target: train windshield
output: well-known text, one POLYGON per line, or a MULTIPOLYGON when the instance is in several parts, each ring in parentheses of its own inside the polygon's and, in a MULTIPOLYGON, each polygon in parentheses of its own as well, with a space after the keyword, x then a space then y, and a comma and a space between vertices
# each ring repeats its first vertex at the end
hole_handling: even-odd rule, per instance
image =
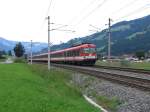
POLYGON ((96 49, 94 48, 84 48, 83 51, 85 53, 95 53, 96 51, 96 49))

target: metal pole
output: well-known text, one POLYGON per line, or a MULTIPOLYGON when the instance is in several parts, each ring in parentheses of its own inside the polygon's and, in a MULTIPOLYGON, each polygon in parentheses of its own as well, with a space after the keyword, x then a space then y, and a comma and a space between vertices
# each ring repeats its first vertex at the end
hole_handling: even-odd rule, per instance
POLYGON ((50 70, 50 16, 48 16, 48 70, 50 70))
POLYGON ((32 39, 31 41, 31 65, 32 63, 32 39))
POLYGON ((108 43, 108 61, 111 57, 111 33, 110 29, 111 23, 111 19, 109 17, 109 29, 108 27, 109 32, 108 43))

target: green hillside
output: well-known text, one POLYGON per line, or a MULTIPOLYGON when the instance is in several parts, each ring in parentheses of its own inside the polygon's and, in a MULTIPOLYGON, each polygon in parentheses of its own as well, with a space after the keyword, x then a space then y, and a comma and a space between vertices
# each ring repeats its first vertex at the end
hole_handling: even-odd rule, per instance
MULTIPOLYGON (((150 14, 149 16, 145 16, 145 17, 134 20, 128 21, 123 21, 115 24, 111 26, 111 36, 112 54, 115 55, 120 55, 128 53, 133 53, 140 50, 147 51, 149 51, 150 49, 150 14)), ((105 55, 107 54, 107 52, 108 44, 107 46, 108 40, 108 34, 107 29, 104 29, 103 31, 84 37, 76 38, 71 40, 66 43, 64 43, 59 45, 55 45, 52 47, 52 51, 53 50, 63 49, 71 46, 73 42, 74 43, 83 42, 92 43, 96 44, 98 52, 105 55)), ((46 49, 45 50, 46 52, 46 49)))

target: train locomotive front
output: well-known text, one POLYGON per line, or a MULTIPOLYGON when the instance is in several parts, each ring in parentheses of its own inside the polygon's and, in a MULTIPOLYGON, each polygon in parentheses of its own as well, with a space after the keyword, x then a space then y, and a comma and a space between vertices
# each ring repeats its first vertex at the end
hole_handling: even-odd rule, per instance
POLYGON ((94 65, 97 59, 96 48, 97 47, 93 44, 84 44, 86 45, 82 45, 84 46, 82 47, 80 52, 80 56, 82 60, 81 60, 80 64, 85 65, 94 65))

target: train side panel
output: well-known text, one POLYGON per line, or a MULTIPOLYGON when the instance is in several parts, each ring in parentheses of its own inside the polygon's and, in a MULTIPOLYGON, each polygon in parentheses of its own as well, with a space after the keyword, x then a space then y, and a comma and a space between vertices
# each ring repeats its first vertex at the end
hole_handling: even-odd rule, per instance
MULTIPOLYGON (((94 65, 97 59, 96 48, 97 47, 93 44, 85 44, 75 47, 70 48, 62 50, 51 52, 51 57, 50 61, 54 63, 62 63, 73 64, 88 65, 94 65)), ((48 53, 44 53, 46 54, 42 54, 34 56, 33 57, 33 61, 37 61, 46 62, 48 59, 48 53)))

